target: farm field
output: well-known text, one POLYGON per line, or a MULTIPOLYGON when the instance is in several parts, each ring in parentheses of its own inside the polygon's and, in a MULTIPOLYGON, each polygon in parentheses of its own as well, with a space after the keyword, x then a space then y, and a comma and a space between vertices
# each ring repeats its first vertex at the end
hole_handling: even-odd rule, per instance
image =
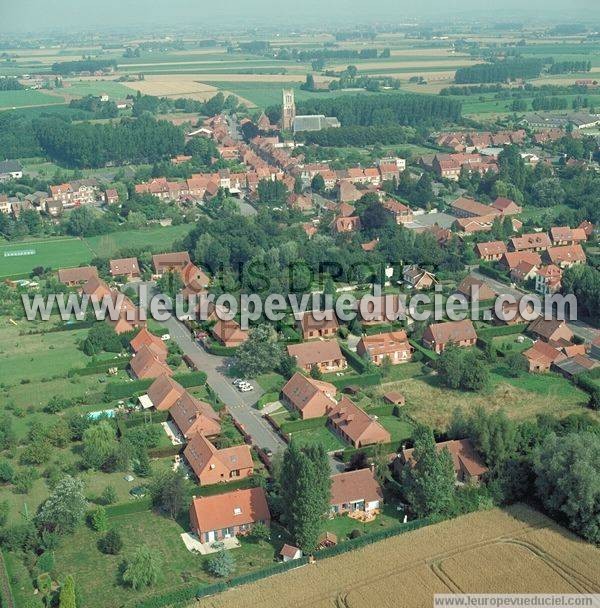
POLYGON ((552 414, 560 417, 579 411, 587 404, 587 395, 561 376, 553 374, 537 375, 526 374, 518 378, 513 378, 503 373, 502 368, 494 368, 491 374, 491 386, 486 393, 470 393, 449 389, 442 385, 439 379, 433 375, 413 377, 399 382, 386 383, 377 390, 382 394, 391 390, 398 390, 406 396, 405 411, 416 420, 442 430, 446 428, 451 419, 453 410, 457 408, 467 409, 480 406, 489 411, 504 410, 510 418, 521 420, 534 417, 541 413, 552 414))
POLYGON ((218 596, 200 600, 194 604, 200 608, 248 608, 259 605, 263 608, 275 608, 281 606, 281 596, 286 595, 286 605, 295 608, 323 608, 377 606, 384 608, 396 608, 400 597, 404 608, 430 608, 434 593, 472 592, 476 593, 529 592, 561 593, 600 592, 600 550, 583 542, 541 514, 523 505, 516 505, 506 509, 495 509, 471 514, 400 535, 351 552, 228 591, 218 596))
POLYGON ((42 106, 56 104, 64 104, 64 98, 56 95, 50 95, 44 92, 37 90, 18 90, 14 91, 0 91, 0 110, 32 106, 42 106))
POLYGON ((77 238, 64 237, 50 240, 35 240, 16 242, 0 246, 0 278, 28 273, 37 266, 49 267, 56 269, 63 267, 76 266, 89 262, 93 256, 92 252, 85 242, 77 238), (33 254, 15 256, 6 254, 13 252, 24 252, 28 250, 35 251, 33 254))

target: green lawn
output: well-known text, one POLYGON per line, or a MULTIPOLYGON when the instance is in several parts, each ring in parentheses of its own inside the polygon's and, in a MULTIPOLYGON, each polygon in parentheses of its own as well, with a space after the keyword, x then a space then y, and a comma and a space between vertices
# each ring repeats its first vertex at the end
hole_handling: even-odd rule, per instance
POLYGON ((523 352, 532 346, 533 341, 529 338, 525 336, 521 336, 524 338, 523 342, 518 342, 517 339, 520 335, 499 336, 492 339, 492 344, 504 352, 523 352))
POLYGON ((0 91, 0 110, 31 106, 42 105, 64 104, 64 98, 59 96, 51 95, 38 90, 19 90, 15 91, 0 91))
POLYGON ((85 238, 85 242, 95 255, 104 256, 111 256, 120 249, 127 247, 146 247, 155 252, 169 251, 175 242, 188 234, 192 227, 189 223, 173 226, 159 226, 137 230, 121 231, 98 236, 85 238))
POLYGON ((395 505, 389 504, 384 504, 382 511, 372 522, 364 523, 344 515, 334 517, 323 522, 322 528, 324 533, 326 531, 336 534, 339 542, 346 541, 352 531, 357 530, 364 534, 370 534, 396 525, 401 523, 400 514, 402 512, 397 511, 395 505))
POLYGON ((89 262, 92 258, 93 254, 83 241, 77 238, 62 237, 43 240, 31 240, 0 245, 0 278, 7 277, 29 273, 34 268, 38 266, 49 267, 56 269, 73 266, 78 266, 89 262), (10 255, 10 252, 23 252, 25 255, 10 255))
MULTIPOLYGON (((202 556, 188 552, 179 535, 189 530, 186 516, 179 522, 157 515, 150 511, 113 517, 109 523, 121 533, 124 543, 123 554, 116 556, 103 555, 96 547, 100 534, 82 526, 75 534, 64 541, 55 553, 56 567, 60 579, 71 573, 75 578, 83 606, 87 608, 116 608, 134 599, 167 591, 173 591, 179 587, 191 583, 209 584, 216 581, 203 569, 209 556, 202 556), (139 545, 148 545, 154 553, 162 558, 162 566, 159 579, 154 587, 136 592, 122 584, 119 569, 122 562, 133 554, 139 545)), ((265 542, 256 543, 242 539, 242 547, 231 550, 236 562, 235 576, 253 570, 258 570, 273 564, 281 541, 272 546, 265 542)))
POLYGON ((109 95, 111 101, 116 101, 134 93, 132 89, 118 82, 106 80, 66 80, 68 86, 63 89, 66 94, 74 96, 84 97, 88 95, 99 96, 104 93, 109 95))
POLYGON ((286 382, 285 378, 280 374, 274 372, 270 373, 264 374, 256 378, 256 381, 265 392, 279 393, 286 382))
POLYGON ((350 446, 340 439, 325 426, 302 430, 293 433, 292 436, 294 440, 298 442, 300 446, 308 445, 321 444, 327 452, 342 450, 350 446))
POLYGON ((401 442, 411 437, 413 430, 412 424, 403 419, 392 415, 390 416, 378 416, 378 422, 390 433, 392 442, 401 442))

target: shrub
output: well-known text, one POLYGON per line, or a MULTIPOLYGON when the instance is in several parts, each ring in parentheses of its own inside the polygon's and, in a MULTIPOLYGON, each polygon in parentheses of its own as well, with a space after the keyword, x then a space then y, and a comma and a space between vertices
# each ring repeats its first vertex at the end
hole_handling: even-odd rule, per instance
POLYGON ((231 553, 222 549, 217 554, 207 562, 207 571, 212 575, 223 578, 228 576, 235 570, 235 560, 231 553))
POLYGON ((0 482, 6 483, 10 483, 13 479, 15 473, 12 464, 7 460, 2 460, 0 463, 0 482))
POLYGON ((121 551, 123 547, 123 542, 121 536, 117 530, 111 529, 98 541, 98 547, 101 552, 107 554, 114 555, 118 555, 121 551))
POLYGON ((107 530, 108 526, 108 519, 107 515, 106 510, 103 506, 99 506, 92 511, 89 517, 89 521, 92 528, 96 531, 102 532, 107 530))

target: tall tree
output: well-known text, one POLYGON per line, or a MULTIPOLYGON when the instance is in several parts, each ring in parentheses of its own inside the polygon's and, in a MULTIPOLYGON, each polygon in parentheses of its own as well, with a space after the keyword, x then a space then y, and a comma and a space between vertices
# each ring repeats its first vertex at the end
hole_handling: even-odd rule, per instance
POLYGON ((76 608, 76 600, 75 583, 73 577, 69 574, 65 579, 65 580, 61 587, 60 591, 59 600, 59 608, 76 608))
POLYGON ((162 562, 161 557, 155 550, 151 550, 148 546, 143 545, 138 548, 133 556, 127 563, 122 576, 124 582, 130 585, 133 589, 137 590, 154 584, 158 578, 162 562))
POLYGON ((58 482, 49 498, 42 505, 36 517, 36 522, 40 527, 60 533, 70 533, 81 523, 84 517, 87 505, 83 490, 84 486, 83 482, 72 477, 66 476, 58 482))
POLYGON ((236 355, 236 364, 244 376, 249 377, 254 377, 279 366, 282 356, 282 351, 277 341, 277 334, 271 326, 264 324, 256 327, 250 331, 248 340, 240 346, 236 355))
POLYGON ((455 478, 452 459, 447 450, 437 451, 432 430, 427 427, 420 425, 415 429, 414 438, 414 449, 413 454, 414 464, 405 466, 402 473, 402 479, 405 494, 411 507, 417 517, 425 517, 433 514, 450 515, 455 507, 455 478))

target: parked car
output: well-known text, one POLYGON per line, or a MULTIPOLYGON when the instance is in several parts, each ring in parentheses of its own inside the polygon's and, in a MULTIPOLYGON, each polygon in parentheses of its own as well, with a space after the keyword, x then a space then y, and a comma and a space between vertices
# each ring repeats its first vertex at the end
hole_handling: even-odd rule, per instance
POLYGON ((171 338, 170 334, 166 333, 168 334, 164 334, 161 336, 161 340, 165 341, 169 341, 171 338))
POLYGON ((242 384, 240 384, 238 385, 238 389, 242 392, 248 392, 254 390, 254 388, 253 386, 246 383, 242 384))

